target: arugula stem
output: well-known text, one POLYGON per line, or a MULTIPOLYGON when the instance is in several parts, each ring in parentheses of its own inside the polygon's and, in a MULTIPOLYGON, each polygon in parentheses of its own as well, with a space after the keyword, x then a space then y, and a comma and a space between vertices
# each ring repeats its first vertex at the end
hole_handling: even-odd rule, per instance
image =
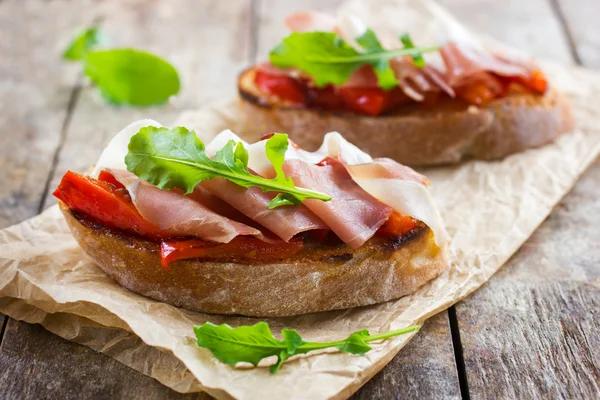
POLYGON ((393 331, 385 332, 373 335, 371 335, 364 340, 367 342, 375 341, 385 339, 392 337, 401 335, 419 330, 421 326, 413 325, 408 327, 400 329, 393 331))
MULTIPOLYGON (((166 157, 154 154, 150 157, 170 162, 174 162, 184 164, 199 169, 209 171, 216 175, 234 182, 244 181, 248 183, 248 187, 253 186, 259 186, 263 188, 263 191, 268 191, 295 194, 302 195, 306 195, 312 198, 324 201, 329 201, 332 197, 324 193, 323 193, 299 187, 290 188, 279 185, 271 179, 267 179, 256 175, 248 176, 241 179, 239 174, 227 173, 222 170, 216 170, 207 166, 183 160, 166 157)), ((130 152, 132 154, 146 156, 145 154, 130 152)))
POLYGON ((377 52, 362 54, 358 56, 350 57, 337 57, 327 56, 327 58, 316 57, 309 55, 306 56, 306 60, 315 63, 322 63, 326 64, 339 63, 351 63, 369 61, 375 61, 383 59, 389 59, 394 57, 407 55, 414 56, 424 53, 436 51, 440 50, 440 46, 427 46, 429 47, 413 48, 406 48, 386 51, 384 52, 377 52))
MULTIPOLYGON (((417 331, 420 327, 415 325, 392 331, 371 335, 363 339, 366 342, 368 342, 386 339, 392 337, 401 335, 412 332, 417 331)), ((299 346, 298 345, 298 349, 308 349, 312 350, 321 349, 340 346, 344 344, 347 340, 339 340, 341 341, 329 342, 307 342, 299 346)))

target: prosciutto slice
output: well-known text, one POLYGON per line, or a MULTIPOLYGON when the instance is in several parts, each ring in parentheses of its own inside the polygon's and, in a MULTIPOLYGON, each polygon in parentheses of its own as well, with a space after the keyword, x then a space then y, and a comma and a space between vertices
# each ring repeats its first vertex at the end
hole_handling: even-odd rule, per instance
POLYGON ((500 76, 529 78, 535 68, 533 65, 528 67, 523 62, 513 62, 505 58, 498 57, 491 53, 451 41, 444 45, 440 51, 446 67, 445 80, 453 87, 461 85, 470 82, 470 79, 482 72, 491 72, 500 76))
POLYGON ((333 198, 326 202, 318 200, 305 200, 303 204, 325 222, 338 237, 352 248, 358 248, 374 235, 379 228, 389 217, 393 208, 384 204, 370 195, 358 186, 352 179, 341 162, 332 159, 328 161, 328 165, 318 166, 297 159, 284 162, 283 169, 286 175, 291 177, 296 186, 308 188, 329 194, 333 198))
POLYGON ((425 223, 433 231, 436 244, 441 247, 448 241, 448 235, 446 231, 440 214, 427 187, 429 183, 425 177, 411 169, 388 158, 373 159, 366 153, 347 141, 338 132, 332 132, 325 135, 323 144, 318 151, 322 155, 336 158, 342 163, 354 182, 358 185, 367 193, 386 205, 401 213, 412 217, 425 223))
POLYGON ((327 225, 305 206, 291 207, 279 207, 272 210, 267 209, 269 203, 276 195, 272 193, 265 193, 259 187, 244 188, 222 178, 216 178, 204 182, 200 185, 211 193, 223 200, 234 208, 274 233, 286 242, 298 233, 315 229, 329 229, 327 225))
POLYGON ((162 190, 148 183, 137 178, 134 174, 122 170, 110 169, 109 171, 128 191, 137 210, 144 219, 159 229, 176 236, 191 236, 222 243, 227 243, 239 235, 250 235, 264 240, 264 236, 260 230, 230 219, 217 213, 190 197, 179 194, 173 191, 162 190))

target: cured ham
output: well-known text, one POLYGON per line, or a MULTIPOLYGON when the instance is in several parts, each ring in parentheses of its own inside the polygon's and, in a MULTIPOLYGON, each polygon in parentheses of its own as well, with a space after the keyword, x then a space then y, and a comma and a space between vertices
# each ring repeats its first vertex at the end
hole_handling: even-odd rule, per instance
POLYGON ((322 147, 316 152, 325 157, 332 157, 341 161, 352 178, 363 190, 381 202, 391 207, 396 211, 414 218, 423 222, 433 231, 436 244, 441 247, 448 241, 448 235, 445 229, 443 221, 427 187, 428 183, 427 179, 413 170, 390 159, 383 158, 374 160, 367 154, 346 140, 337 132, 326 133, 322 147))
POLYGON ((286 161, 283 168, 286 176, 290 176, 297 186, 311 188, 329 194, 332 199, 326 202, 315 200, 306 200, 302 203, 323 220, 338 237, 352 248, 358 248, 374 235, 381 225, 385 224, 393 209, 379 201, 360 188, 352 179, 342 164, 338 161, 331 159, 326 165, 318 166, 297 159, 286 161))
POLYGON ((286 242, 293 238, 298 233, 316 229, 329 230, 327 225, 322 221, 305 206, 291 207, 280 207, 269 211, 268 204, 276 195, 272 193, 266 193, 256 186, 247 189, 221 178, 215 178, 204 182, 200 185, 245 215, 271 231, 286 242))
POLYGON ((125 171, 112 169, 108 171, 127 189, 136 208, 142 217, 151 224, 162 231, 177 236, 192 236, 215 242, 228 243, 238 235, 250 235, 264 240, 262 231, 233 220, 216 213, 192 198, 170 191, 162 190, 146 182, 139 179, 132 173, 125 171))
MULTIPOLYGON (((426 178, 410 169, 389 159, 375 159, 346 140, 336 131, 325 135, 322 146, 316 152, 309 152, 290 144, 285 155, 284 171, 298 186, 327 193, 333 198, 329 201, 307 200, 299 207, 284 207, 269 211, 267 205, 274 193, 264 193, 257 188, 245 189, 218 178, 203 182, 191 195, 185 196, 175 191, 162 191, 124 170, 110 170, 117 180, 126 187, 139 213, 154 226, 176 236, 192 236, 215 242, 228 242, 237 236, 249 235, 265 240, 263 233, 270 231, 286 241, 303 231, 330 229, 351 247, 358 248, 376 232, 394 211, 423 222, 431 228, 438 246, 442 247, 449 240, 442 221, 429 192, 426 178)), ((226 129, 205 145, 208 154, 213 154, 230 140, 243 143, 249 153, 248 168, 260 175, 270 177, 273 173, 271 164, 266 156, 265 139, 249 145, 232 132, 226 129)), ((113 140, 103 153, 102 164, 117 165, 125 144, 123 140, 113 140)))
POLYGON ((444 45, 440 51, 446 67, 445 77, 447 82, 454 87, 469 83, 470 78, 476 76, 482 72, 491 72, 497 75, 508 77, 517 77, 526 78, 530 77, 535 68, 529 69, 522 64, 517 62, 513 62, 496 56, 491 53, 483 51, 451 41, 444 45))

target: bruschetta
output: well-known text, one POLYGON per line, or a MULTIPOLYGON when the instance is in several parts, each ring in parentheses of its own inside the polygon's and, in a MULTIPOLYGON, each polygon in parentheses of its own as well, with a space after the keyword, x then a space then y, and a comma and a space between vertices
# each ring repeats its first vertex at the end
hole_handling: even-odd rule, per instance
POLYGON ((326 135, 318 151, 304 151, 284 134, 271 134, 250 145, 230 131, 222 132, 206 145, 191 131, 181 127, 169 129, 147 119, 130 125, 113 139, 89 175, 68 171, 54 192, 73 235, 83 250, 109 275, 127 289, 166 303, 200 312, 268 317, 285 316, 376 304, 410 294, 442 272, 447 265, 447 235, 440 215, 431 197, 426 177, 390 159, 373 158, 347 141, 338 132, 326 135))
POLYGON ((238 80, 238 90, 245 123, 244 137, 252 140, 265 131, 282 131, 291 134, 299 145, 309 149, 316 149, 326 132, 337 131, 359 147, 375 156, 392 158, 407 165, 431 165, 456 163, 469 158, 491 160, 547 144, 569 130, 573 124, 567 100, 549 83, 545 74, 533 60, 455 40, 449 40, 437 46, 423 48, 415 47, 410 37, 402 35, 396 43, 384 46, 373 32, 354 17, 335 18, 325 13, 310 12, 293 14, 285 20, 291 32, 270 54, 269 61, 258 64, 242 72, 238 80))

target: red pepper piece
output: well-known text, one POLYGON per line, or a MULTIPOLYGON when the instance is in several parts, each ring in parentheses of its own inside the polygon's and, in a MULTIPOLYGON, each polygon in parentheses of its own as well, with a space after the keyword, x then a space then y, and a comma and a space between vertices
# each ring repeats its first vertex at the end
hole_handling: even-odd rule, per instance
POLYGON ((409 232, 416 227, 417 221, 411 217, 394 211, 390 216, 386 222, 381 226, 377 232, 377 235, 381 236, 392 237, 400 237, 409 232))
POLYGON ((255 77, 255 84, 264 92, 278 97, 283 100, 289 101, 296 104, 304 104, 305 101, 301 83, 293 78, 283 75, 270 74, 263 71, 257 71, 255 77))
POLYGON ((498 93, 493 90, 487 85, 483 82, 475 82, 455 89, 456 96, 470 104, 479 105, 484 105, 495 99, 498 93))
POLYGON ((171 236, 161 231, 142 218, 132 202, 127 192, 110 183, 75 173, 71 171, 67 171, 53 195, 65 203, 68 207, 91 217, 106 226, 119 229, 158 241, 171 236))
POLYGON ((374 87, 375 88, 340 88, 339 93, 347 107, 351 110, 358 113, 374 116, 381 114, 384 110, 389 99, 389 94, 382 89, 374 87))
POLYGON ((319 109, 333 111, 344 109, 344 102, 337 92, 336 88, 332 85, 327 85, 321 88, 306 86, 306 101, 309 107, 313 107, 319 109))
POLYGON ((118 188, 123 189, 126 187, 118 181, 111 173, 105 170, 103 170, 99 172, 98 180, 110 183, 111 184, 118 188))
POLYGON ((531 78, 526 81, 525 84, 528 88, 541 94, 545 93, 548 88, 548 83, 546 78, 543 72, 539 70, 532 73, 531 78))
POLYGON ((240 260, 265 262, 286 259, 301 251, 304 245, 302 239, 298 238, 294 238, 288 242, 280 241, 273 243, 268 243, 253 237, 243 236, 239 236, 228 243, 216 243, 198 239, 194 239, 175 241, 162 241, 160 250, 161 260, 161 265, 167 270, 170 263, 177 260, 195 258, 214 260, 240 260))

